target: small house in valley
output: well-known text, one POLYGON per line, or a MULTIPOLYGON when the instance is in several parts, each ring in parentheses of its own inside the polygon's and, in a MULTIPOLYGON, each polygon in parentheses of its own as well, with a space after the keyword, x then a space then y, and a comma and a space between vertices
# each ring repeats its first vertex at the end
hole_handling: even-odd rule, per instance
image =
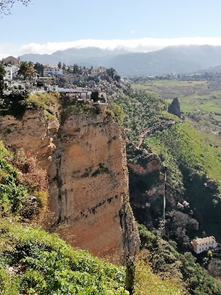
POLYGON ((195 253, 198 254, 204 251, 207 251, 211 249, 215 249, 217 247, 217 243, 213 235, 209 237, 201 238, 197 238, 191 241, 191 244, 195 253))

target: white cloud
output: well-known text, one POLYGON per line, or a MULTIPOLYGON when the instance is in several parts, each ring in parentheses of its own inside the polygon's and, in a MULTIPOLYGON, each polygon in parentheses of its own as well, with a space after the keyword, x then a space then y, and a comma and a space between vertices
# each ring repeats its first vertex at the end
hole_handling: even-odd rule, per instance
POLYGON ((6 43, 0 43, 0 58, 3 58, 8 56, 13 55, 17 56, 17 52, 13 49, 15 49, 14 45, 4 44, 6 43))
POLYGON ((10 55, 18 56, 27 53, 50 54, 58 50, 64 50, 70 48, 98 47, 104 49, 110 49, 123 48, 130 51, 137 52, 147 52, 161 49, 167 46, 176 45, 187 45, 191 44, 198 45, 202 45, 206 44, 211 45, 221 45, 221 38, 205 38, 198 37, 194 38, 149 38, 133 39, 125 40, 121 39, 109 40, 95 40, 93 39, 79 40, 71 42, 49 42, 44 44, 34 43, 26 44, 16 48, 15 45, 5 44, 0 44, 0 57, 4 57, 10 55))

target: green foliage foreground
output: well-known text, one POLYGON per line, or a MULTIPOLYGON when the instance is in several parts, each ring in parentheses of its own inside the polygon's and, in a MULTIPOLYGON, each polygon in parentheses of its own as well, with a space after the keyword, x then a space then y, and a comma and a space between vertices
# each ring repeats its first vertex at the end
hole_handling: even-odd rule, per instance
POLYGON ((124 268, 117 267, 110 264, 103 262, 84 251, 74 249, 60 239, 54 234, 51 235, 37 228, 33 229, 29 227, 18 224, 11 223, 6 220, 1 220, 0 225, 0 294, 42 294, 46 295, 57 294, 88 294, 129 294, 124 288, 125 276, 125 272, 124 268))

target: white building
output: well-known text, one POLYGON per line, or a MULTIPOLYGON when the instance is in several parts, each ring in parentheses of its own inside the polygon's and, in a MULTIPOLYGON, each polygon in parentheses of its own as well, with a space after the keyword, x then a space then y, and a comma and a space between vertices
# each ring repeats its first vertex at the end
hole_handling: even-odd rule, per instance
POLYGON ((5 80, 10 80, 10 82, 13 78, 14 77, 17 75, 18 70, 18 66, 13 65, 11 66, 5 66, 6 75, 5 76, 5 80))
POLYGON ((63 70, 58 68, 57 66, 50 66, 46 65, 45 67, 44 65, 44 76, 51 75, 58 76, 63 74, 63 70))
POLYGON ((211 249, 215 249, 217 247, 217 243, 214 237, 212 236, 204 238, 197 238, 191 241, 191 244, 195 253, 198 254, 204 251, 210 250, 211 249))

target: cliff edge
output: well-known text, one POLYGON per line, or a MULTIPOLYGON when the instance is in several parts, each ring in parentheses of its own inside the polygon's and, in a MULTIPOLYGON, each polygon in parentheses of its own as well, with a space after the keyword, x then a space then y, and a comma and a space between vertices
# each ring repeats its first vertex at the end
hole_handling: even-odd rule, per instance
POLYGON ((61 237, 73 246, 84 249, 95 255, 106 258, 113 262, 124 263, 127 256, 134 256, 139 247, 139 239, 132 211, 129 204, 128 187, 128 175, 126 164, 125 143, 119 126, 110 115, 106 115, 105 107, 79 105, 63 107, 54 111, 56 115, 52 118, 45 115, 43 110, 38 111, 31 109, 26 110, 22 119, 18 120, 8 115, 1 117, 0 127, 2 140, 14 153, 18 153, 22 150, 25 156, 35 158, 38 166, 48 179, 48 211, 42 224, 47 230, 58 233, 61 237))

